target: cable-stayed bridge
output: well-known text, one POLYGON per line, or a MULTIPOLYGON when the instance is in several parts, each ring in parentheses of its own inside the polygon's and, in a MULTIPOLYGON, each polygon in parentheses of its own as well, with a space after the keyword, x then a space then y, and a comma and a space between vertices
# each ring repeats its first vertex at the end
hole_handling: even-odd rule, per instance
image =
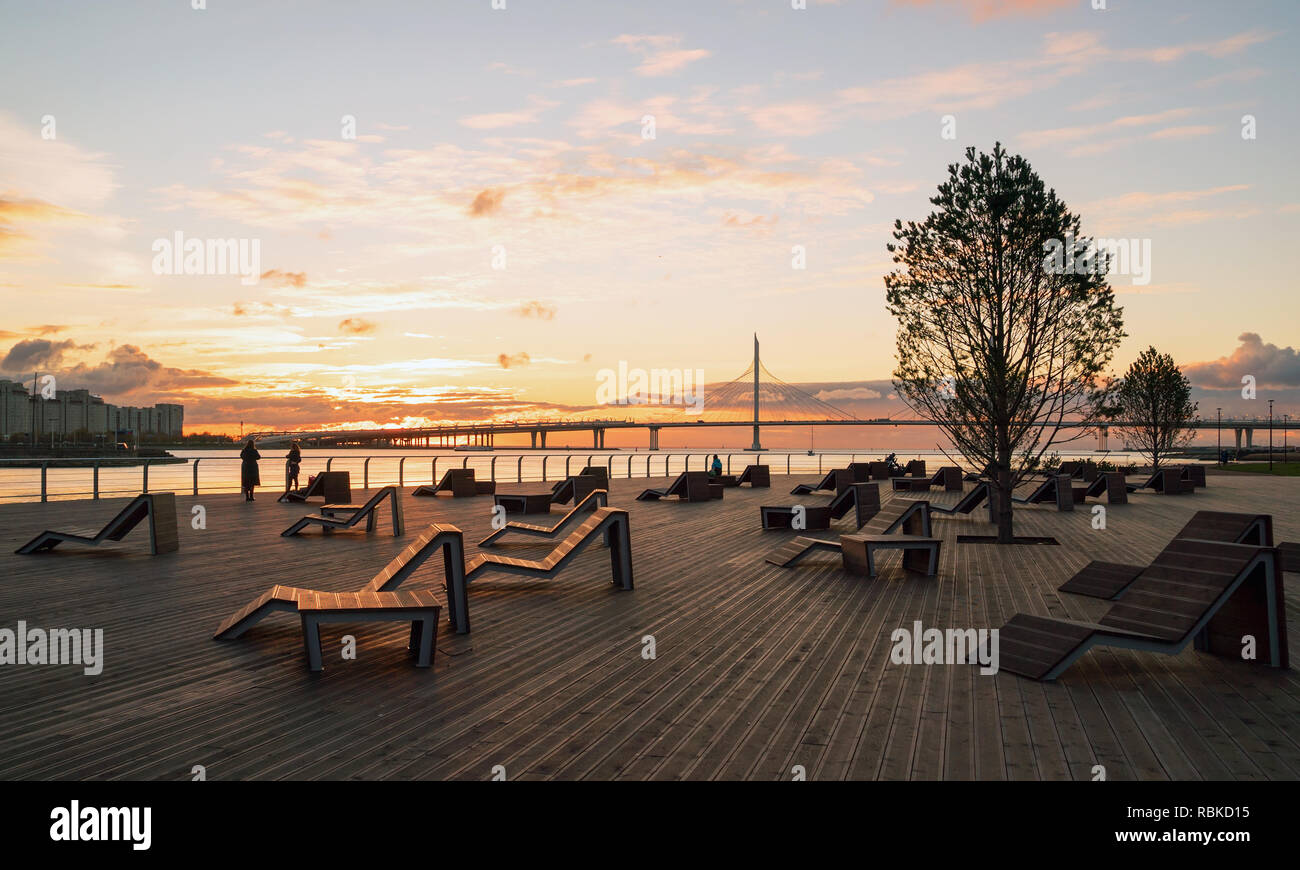
MULTIPOLYGON (((644 389, 623 396, 586 416, 446 423, 421 427, 250 432, 261 443, 272 445, 296 439, 309 446, 376 445, 407 447, 492 449, 496 436, 529 434, 532 448, 546 449, 548 434, 591 431, 593 449, 604 449, 607 430, 647 429, 650 449, 658 450, 660 430, 752 426, 753 441, 750 450, 761 451, 761 427, 818 426, 936 426, 934 422, 918 418, 906 409, 892 416, 861 419, 778 378, 763 366, 755 336, 753 361, 741 375, 725 383, 700 385, 702 403, 697 413, 689 413, 691 385, 678 383, 673 389, 684 387, 685 395, 644 389), (603 416, 611 411, 623 411, 628 417, 603 416)), ((1268 427, 1268 420, 1225 418, 1221 421, 1196 421, 1191 427, 1200 429, 1220 427, 1234 430, 1238 448, 1244 431, 1248 447, 1252 444, 1253 429, 1268 427)), ((1108 428, 1094 424, 1065 421, 1061 428, 1096 429, 1099 449, 1106 449, 1108 428)), ((1283 429, 1282 421, 1273 421, 1273 428, 1283 429)))

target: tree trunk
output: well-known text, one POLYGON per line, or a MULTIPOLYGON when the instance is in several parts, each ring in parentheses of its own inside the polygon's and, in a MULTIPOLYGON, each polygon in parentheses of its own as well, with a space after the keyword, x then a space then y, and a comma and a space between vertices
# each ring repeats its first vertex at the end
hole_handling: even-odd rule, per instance
POLYGON ((1013 533, 1011 468, 1012 454, 1007 438, 999 438, 997 457, 997 480, 995 488, 995 495, 998 500, 997 515, 997 543, 1002 544, 1010 544, 1013 540, 1013 533))

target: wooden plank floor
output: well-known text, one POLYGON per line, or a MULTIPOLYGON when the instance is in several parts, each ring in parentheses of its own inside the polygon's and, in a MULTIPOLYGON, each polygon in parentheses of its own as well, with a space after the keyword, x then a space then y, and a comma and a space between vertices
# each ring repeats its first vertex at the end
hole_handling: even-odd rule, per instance
MULTIPOLYGON (((722 503, 635 502, 636 492, 667 480, 614 480, 611 504, 630 510, 636 590, 612 588, 606 550, 593 545, 551 582, 491 575, 470 584, 472 635, 457 636, 443 623, 433 670, 414 669, 406 655, 407 626, 365 623, 324 625, 325 672, 306 671, 298 619, 277 613, 232 643, 210 639, 219 621, 275 583, 349 592, 359 588, 427 522, 451 522, 465 530, 468 550, 490 530, 492 499, 404 499, 408 535, 393 539, 385 514, 377 531, 280 538, 278 533, 311 508, 277 504, 269 491, 249 505, 236 495, 180 496, 181 551, 150 558, 140 531, 113 552, 69 548, 24 558, 11 552, 43 528, 101 525, 124 500, 0 506, 0 627, 103 628, 105 670, 92 678, 76 666, 0 666, 0 778, 183 779, 199 764, 211 779, 488 778, 499 764, 509 778, 779 779, 801 765, 811 779, 1090 779, 1100 763, 1109 779, 1296 779, 1300 772, 1300 677, 1185 650, 1178 657, 1107 649, 1087 654, 1054 685, 958 666, 893 665, 889 635, 896 627, 997 628, 1018 611, 1090 621, 1103 614, 1107 603, 1057 592, 1056 587, 1091 558, 1146 563, 1197 509, 1273 513, 1278 540, 1300 540, 1300 520, 1292 511, 1300 480, 1211 474, 1208 488, 1187 496, 1133 495, 1131 504, 1108 509, 1106 529, 1093 529, 1088 508, 1062 514, 1047 506, 1017 508, 1017 533, 1056 536, 1062 546, 956 545, 957 533, 991 533, 983 514, 935 520, 935 533, 945 540, 938 579, 903 573, 898 552, 887 553, 876 581, 846 575, 833 554, 816 554, 790 570, 765 564, 764 556, 797 533, 760 530, 760 504, 823 504, 828 496, 789 496, 792 485, 816 478, 775 476, 771 490, 728 489, 722 503), (340 638, 355 635, 359 658, 341 660, 340 638), (191 528, 191 508, 205 508, 207 529, 191 528), (656 658, 641 657, 645 636, 654 636, 656 658)), ((1299 633, 1300 577, 1291 573, 1285 605, 1294 654, 1299 633)), ((433 558, 407 586, 440 585, 442 560, 433 558)), ((549 547, 528 542, 496 551, 535 558, 549 547)), ((933 491, 932 501, 951 504, 958 495, 933 491)))

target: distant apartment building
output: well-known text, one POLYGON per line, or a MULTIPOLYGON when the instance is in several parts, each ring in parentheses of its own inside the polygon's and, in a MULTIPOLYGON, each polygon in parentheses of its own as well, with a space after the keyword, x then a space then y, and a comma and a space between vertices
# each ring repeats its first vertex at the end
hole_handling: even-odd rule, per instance
POLYGON ((129 431, 143 435, 161 435, 180 438, 183 430, 183 405, 162 403, 149 407, 116 406, 84 389, 57 390, 53 399, 36 398, 22 384, 0 379, 0 436, 7 440, 14 435, 32 435, 35 414, 35 434, 38 439, 86 434, 92 436, 105 435, 112 436, 121 431, 129 431))

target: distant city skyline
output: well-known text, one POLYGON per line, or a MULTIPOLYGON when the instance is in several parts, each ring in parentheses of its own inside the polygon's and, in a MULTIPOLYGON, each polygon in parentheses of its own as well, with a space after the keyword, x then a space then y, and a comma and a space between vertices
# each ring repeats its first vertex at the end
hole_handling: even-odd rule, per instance
POLYGON ((1096 11, 1088 0, 836 2, 773 2, 492 4, 228 3, 29 5, 3 1, 0 121, 0 376, 30 386, 34 369, 119 405, 184 404, 186 431, 358 426, 592 413, 604 369, 698 369, 708 385, 726 384, 745 370, 754 331, 775 375, 861 418, 902 412, 890 388, 896 326, 883 307, 892 221, 923 219, 933 190, 969 145, 987 152, 997 140, 1026 157, 1096 237, 1132 243, 1136 259, 1112 277, 1128 331, 1114 374, 1150 344, 1172 355, 1191 379, 1203 415, 1300 411, 1299 293, 1284 252, 1300 229, 1293 44, 1300 10, 1291 2, 1113 4, 1096 11), (1245 377, 1253 377, 1258 399, 1242 398, 1245 377))

